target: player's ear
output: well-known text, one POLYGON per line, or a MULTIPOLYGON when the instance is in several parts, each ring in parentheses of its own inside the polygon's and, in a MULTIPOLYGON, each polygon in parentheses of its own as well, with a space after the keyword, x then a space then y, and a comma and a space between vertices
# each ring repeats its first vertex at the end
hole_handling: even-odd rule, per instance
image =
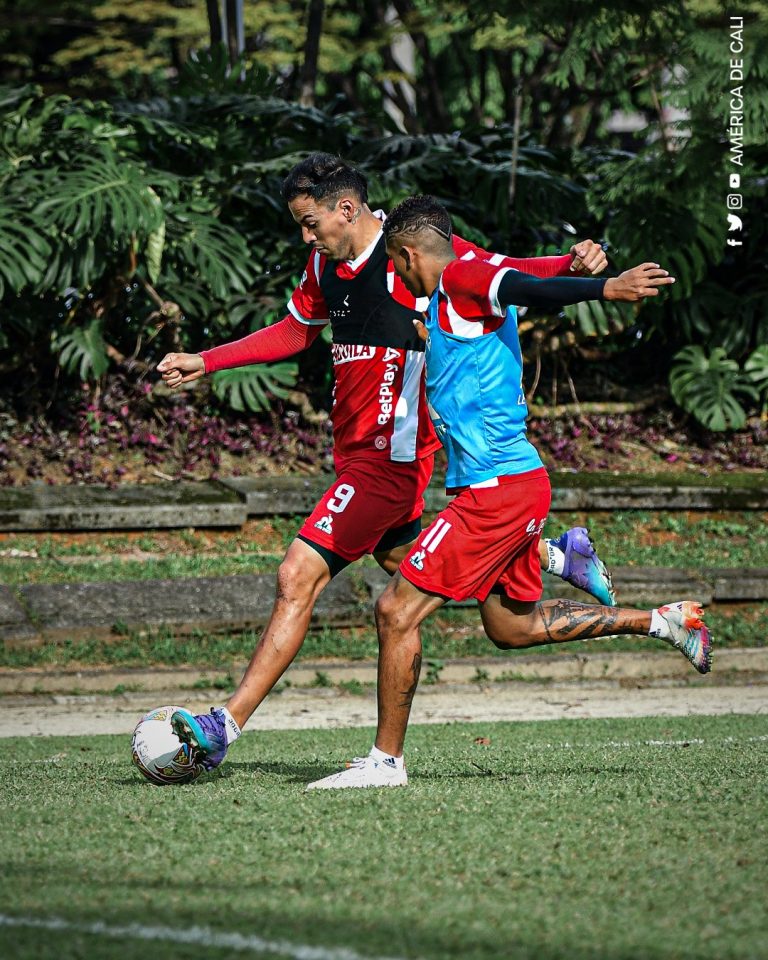
POLYGON ((338 207, 345 219, 349 222, 354 222, 359 217, 360 211, 359 204, 356 204, 351 198, 343 197, 338 202, 338 207))

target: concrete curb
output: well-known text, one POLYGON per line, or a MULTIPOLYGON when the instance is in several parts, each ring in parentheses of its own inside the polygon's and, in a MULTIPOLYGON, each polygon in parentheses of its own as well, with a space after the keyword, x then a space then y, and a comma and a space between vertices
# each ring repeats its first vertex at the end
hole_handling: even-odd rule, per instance
MULTIPOLYGON (((0 531, 110 530, 241 526, 247 518, 309 513, 333 479, 329 474, 310 477, 233 478, 201 482, 175 481, 162 484, 124 485, 114 488, 96 484, 56 486, 36 483, 22 487, 0 489, 0 531)), ((701 483, 685 475, 670 474, 653 477, 598 474, 551 473, 553 490, 552 511, 670 510, 768 510, 768 484, 751 474, 735 475, 701 483)), ((441 485, 436 483, 426 492, 426 509, 431 512, 441 511, 448 501, 441 485)))
POLYGON ((37 484, 0 490, 0 531, 57 531, 151 529, 198 527, 239 527, 247 520, 247 510, 242 497, 223 484, 213 481, 199 483, 181 481, 172 483, 145 485, 125 485, 115 488, 99 485, 84 485, 52 486, 37 484))
MULTIPOLYGON (((0 586, 0 640, 8 649, 77 637, 113 638, 117 642, 128 633, 168 628, 181 635, 198 630, 215 633, 259 628, 266 623, 273 605, 275 579, 273 574, 220 577, 88 583, 32 584, 15 591, 0 586)), ((768 569, 715 569, 687 570, 660 568, 616 568, 613 574, 621 605, 647 608, 660 602, 689 597, 708 605, 753 602, 768 599, 768 569)), ((321 595, 313 612, 313 626, 364 626, 372 623, 372 603, 388 583, 388 576, 378 568, 361 567, 337 576, 321 595)), ((585 595, 557 579, 544 574, 544 598, 585 599, 585 595)), ((453 606, 474 606, 474 601, 467 601, 453 606)))

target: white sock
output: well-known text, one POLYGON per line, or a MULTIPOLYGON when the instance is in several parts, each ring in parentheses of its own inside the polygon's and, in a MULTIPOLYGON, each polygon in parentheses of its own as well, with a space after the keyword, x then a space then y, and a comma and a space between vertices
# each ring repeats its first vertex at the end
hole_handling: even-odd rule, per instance
POLYGON ((544 543, 546 547, 548 559, 547 572, 558 576, 562 576, 565 563, 565 553, 550 539, 545 539, 544 543))
POLYGON ((667 639, 671 639, 672 635, 669 625, 664 617, 660 613, 658 609, 651 610, 651 623, 648 635, 652 637, 667 639))
POLYGON ((220 709, 225 722, 226 740, 227 746, 240 737, 242 732, 238 725, 227 708, 222 706, 220 709))
POLYGON ((383 762, 397 770, 402 770, 404 766, 404 760, 403 756, 395 757, 380 750, 374 745, 371 750, 369 755, 375 760, 379 762, 383 762))

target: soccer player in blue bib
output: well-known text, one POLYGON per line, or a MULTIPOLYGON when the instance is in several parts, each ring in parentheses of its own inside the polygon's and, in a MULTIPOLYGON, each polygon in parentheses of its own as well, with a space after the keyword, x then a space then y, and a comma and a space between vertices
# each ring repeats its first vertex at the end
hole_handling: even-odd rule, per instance
POLYGON ((378 684, 379 720, 375 745, 368 757, 355 759, 347 769, 309 785, 311 789, 406 785, 407 777, 403 760, 404 738, 421 665, 420 623, 449 599, 477 598, 485 631, 496 647, 512 649, 622 634, 661 638, 675 647, 703 674, 711 668, 711 642, 699 602, 687 599, 644 611, 556 599, 543 601, 538 543, 550 506, 550 482, 535 447, 526 438, 527 409, 522 384, 522 362, 515 305, 555 309, 588 299, 638 301, 675 281, 657 264, 647 262, 612 279, 535 278, 471 255, 457 256, 451 244, 452 228, 448 212, 430 197, 410 197, 393 210, 384 226, 387 249, 399 277, 415 297, 431 297, 421 332, 426 338, 426 389, 430 412, 449 459, 445 485, 456 497, 420 535, 376 605, 380 649, 378 684))

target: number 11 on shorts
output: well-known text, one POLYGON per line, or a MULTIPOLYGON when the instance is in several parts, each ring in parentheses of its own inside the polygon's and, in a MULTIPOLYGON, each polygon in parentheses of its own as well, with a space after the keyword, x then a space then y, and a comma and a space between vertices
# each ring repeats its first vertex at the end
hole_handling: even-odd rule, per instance
POLYGON ((435 522, 432 528, 421 542, 422 549, 430 553, 434 552, 452 527, 452 524, 442 518, 438 518, 435 522))

